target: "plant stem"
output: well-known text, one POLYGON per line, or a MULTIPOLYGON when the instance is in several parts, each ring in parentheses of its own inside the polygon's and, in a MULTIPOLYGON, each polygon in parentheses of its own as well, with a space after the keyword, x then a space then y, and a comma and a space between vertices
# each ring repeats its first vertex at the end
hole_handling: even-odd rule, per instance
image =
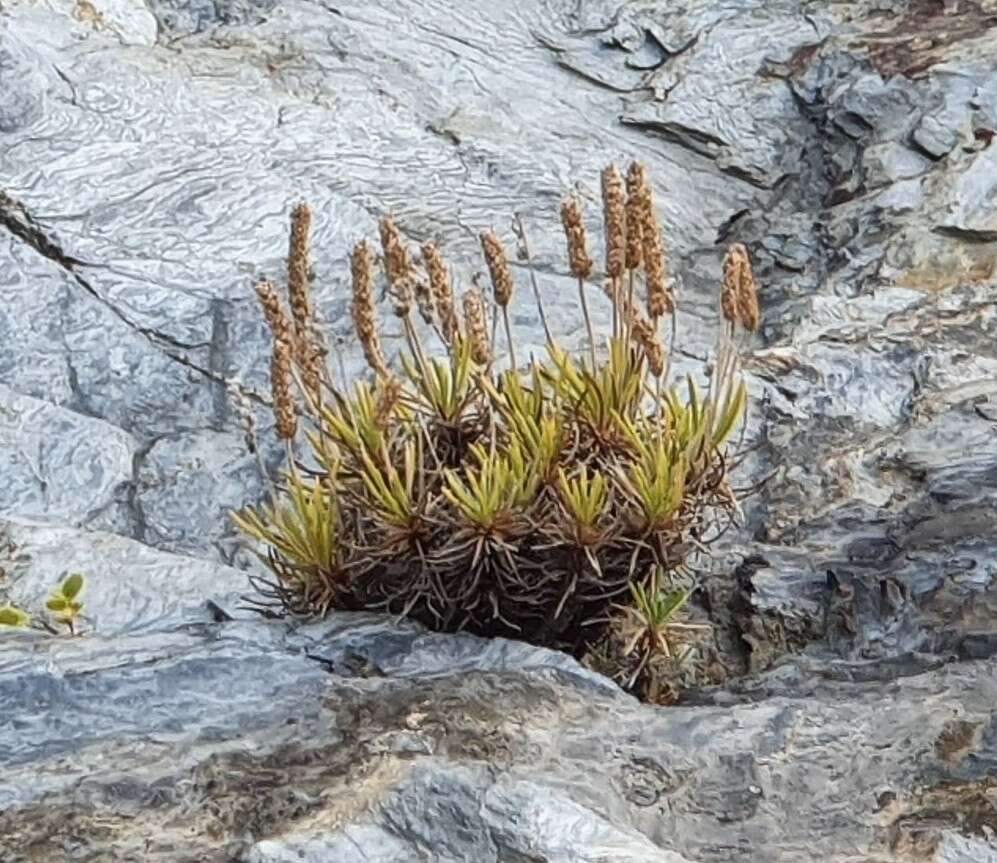
POLYGON ((595 340, 584 287, 584 282, 580 277, 578 283, 579 295, 588 336, 591 360, 593 374, 596 368, 595 340))
POLYGON ((613 321, 612 330, 614 338, 619 338, 621 334, 620 331, 621 318, 619 306, 620 304, 620 281, 618 277, 614 277, 611 282, 611 286, 613 310, 613 321))
POLYGON ((510 320, 507 306, 503 306, 502 311, 509 349, 511 369, 515 372, 517 365, 514 349, 510 320))
POLYGON ((525 253, 533 291, 547 342, 553 345, 553 340, 546 316, 539 289, 532 258, 529 247, 524 224, 520 215, 516 213, 515 220, 518 232, 525 253))
POLYGON ((420 372, 427 381, 431 379, 428 364, 420 338, 411 320, 410 313, 403 320, 407 340, 413 352, 414 357, 419 366, 420 372))
POLYGON ((633 310, 635 290, 635 272, 633 268, 628 271, 628 281, 629 279, 627 301, 625 310, 624 323, 627 339, 630 337, 630 318, 633 310))

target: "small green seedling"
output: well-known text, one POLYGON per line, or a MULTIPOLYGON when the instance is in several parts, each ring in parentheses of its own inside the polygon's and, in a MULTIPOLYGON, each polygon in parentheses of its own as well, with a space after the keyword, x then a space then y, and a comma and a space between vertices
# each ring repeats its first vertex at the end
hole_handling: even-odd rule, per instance
MULTIPOLYGON (((55 618, 57 622, 67 627, 70 634, 76 635, 77 630, 77 622, 82 613, 83 603, 78 600, 85 585, 85 577, 79 573, 73 573, 68 576, 54 589, 46 603, 46 608, 55 618)), ((58 632, 47 621, 40 619, 34 620, 30 614, 17 607, 9 605, 0 607, 0 626, 12 628, 29 628, 41 629, 54 634, 58 632)))
POLYGON ((68 627, 70 633, 75 635, 76 621, 82 612, 83 604, 77 600, 85 585, 84 575, 77 573, 73 573, 65 578, 61 584, 55 589, 46 603, 46 608, 55 615, 57 620, 68 627))
POLYGON ((625 653, 630 654, 640 645, 650 652, 659 652, 668 657, 672 657, 672 651, 669 643, 668 632, 670 628, 682 626, 675 622, 675 618, 689 599, 691 593, 681 590, 666 590, 661 583, 663 574, 659 568, 655 568, 646 587, 637 583, 631 584, 630 588, 633 600, 633 606, 630 611, 637 623, 636 631, 625 649, 625 653))

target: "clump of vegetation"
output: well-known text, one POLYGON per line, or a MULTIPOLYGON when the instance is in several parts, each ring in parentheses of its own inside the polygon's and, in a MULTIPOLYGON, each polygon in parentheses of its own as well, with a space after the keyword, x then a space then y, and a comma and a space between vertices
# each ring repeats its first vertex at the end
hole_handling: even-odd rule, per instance
POLYGON ((79 620, 84 607, 79 598, 85 586, 85 577, 78 572, 69 575, 54 589, 46 602, 45 608, 56 625, 42 617, 35 617, 18 607, 10 605, 0 607, 0 626, 15 628, 36 628, 56 635, 59 631, 58 626, 64 626, 71 636, 77 634, 79 620))
POLYGON ((273 336, 271 379, 277 435, 287 443, 287 464, 267 504, 234 515, 238 527, 267 546, 266 561, 276 578, 257 584, 266 602, 294 613, 326 613, 329 609, 382 610, 416 619, 436 629, 516 638, 585 656, 608 652, 620 682, 645 692, 652 668, 681 660, 694 626, 680 623, 695 560, 725 528, 738 508, 728 477, 727 443, 743 418, 747 400, 738 360, 737 331, 758 328, 758 301, 745 247, 729 250, 720 294, 721 326, 706 392, 691 378, 672 383, 664 335, 674 342, 676 301, 650 185, 643 165, 633 164, 625 179, 614 165, 602 172, 605 264, 597 274, 579 200, 565 200, 561 213, 571 275, 576 279, 588 345, 578 357, 552 339, 528 251, 524 252, 547 338, 546 355, 521 364, 508 311, 516 286, 504 245, 496 232, 484 232, 480 239, 492 289, 490 299, 476 286, 455 297, 452 272, 435 243, 422 246, 420 267, 392 218, 380 220, 381 264, 407 347, 390 364, 380 338, 374 251, 362 240, 351 253, 352 319, 373 378, 345 389, 330 378, 311 303, 310 210, 301 204, 292 213, 287 308, 273 282, 260 281, 256 291, 273 336), (587 297, 595 280, 613 305, 612 330, 602 342, 594 334, 587 297))

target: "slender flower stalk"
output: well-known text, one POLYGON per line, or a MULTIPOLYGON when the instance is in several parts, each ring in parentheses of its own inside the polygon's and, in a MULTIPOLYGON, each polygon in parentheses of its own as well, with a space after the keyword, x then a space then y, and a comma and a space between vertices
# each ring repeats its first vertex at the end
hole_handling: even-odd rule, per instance
POLYGON ((626 265, 626 246, 627 240, 626 217, 626 190, 624 180, 618 168, 614 165, 609 165, 603 171, 601 177, 606 255, 606 275, 611 280, 613 309, 613 333, 615 338, 620 335, 621 319, 619 313, 621 282, 626 265))
POLYGON ((526 261, 530 277, 535 300, 547 343, 553 345, 553 340, 539 288, 534 265, 524 224, 521 215, 517 213, 514 221, 515 229, 521 245, 521 255, 526 261))
POLYGON ((514 370, 517 366, 508 309, 514 290, 514 284, 505 250, 495 231, 486 231, 481 234, 481 243, 491 279, 496 306, 501 310, 505 328, 510 355, 510 364, 514 370))
POLYGON ((584 282, 591 274, 593 263, 587 252, 587 237, 580 204, 577 198, 572 197, 563 202, 561 210, 562 221, 567 241, 571 274, 578 278, 578 290, 589 341, 590 354, 593 370, 596 366, 595 339, 584 287, 584 282))

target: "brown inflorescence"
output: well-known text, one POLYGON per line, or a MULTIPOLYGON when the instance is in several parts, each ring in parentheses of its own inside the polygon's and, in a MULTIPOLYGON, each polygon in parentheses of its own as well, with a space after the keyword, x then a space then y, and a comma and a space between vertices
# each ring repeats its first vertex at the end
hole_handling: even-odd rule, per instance
POLYGON ((373 255, 366 241, 362 241, 354 247, 351 257, 351 264, 353 299, 351 311, 355 327, 366 359, 371 368, 381 377, 387 378, 392 377, 380 344, 374 295, 373 255))
POLYGON ((603 201, 606 255, 606 273, 612 280, 622 276, 627 260, 626 190, 623 178, 618 168, 614 164, 605 168, 602 173, 602 197, 603 201))
POLYGON ((433 308, 433 300, 430 287, 428 281, 420 277, 416 277, 413 282, 415 292, 415 296, 420 315, 426 324, 432 325, 434 321, 433 308))
POLYGON ((577 198, 572 197, 564 201, 561 208, 561 217, 567 241, 571 274, 580 279, 587 279, 591 273, 593 266, 593 262, 588 254, 587 245, 587 237, 580 204, 577 198))
POLYGON ((500 239, 494 231, 486 231, 479 236, 493 286, 495 302, 501 307, 506 307, 512 299, 513 291, 513 281, 506 253, 500 239))
POLYGON ((276 288, 273 282, 263 279, 257 283, 255 289, 267 322, 275 340, 282 340, 292 343, 294 338, 294 327, 281 302, 276 288))
POLYGON ((645 169, 640 163, 635 161, 629 166, 626 182, 627 193, 626 208, 626 265, 629 270, 636 270, 642 263, 641 206, 641 193, 646 182, 645 169))
POLYGON ((721 291, 721 306, 723 315, 730 323, 739 323, 747 330, 752 332, 757 330, 760 323, 760 312, 757 294, 757 289, 747 249, 743 244, 737 243, 728 248, 723 265, 723 279, 721 291))
POLYGON ((630 316, 630 332, 633 339, 642 349, 648 362, 649 369, 653 376, 660 378, 663 374, 665 369, 665 352, 661 343, 658 339, 654 327, 634 309, 630 316))
POLYGON ((674 310, 674 302, 669 289, 666 257, 659 224, 654 204, 652 189, 646 175, 646 169, 638 163, 634 163, 631 167, 635 182, 642 244, 642 254, 646 277, 648 315, 654 320, 665 314, 671 314, 674 310))
POLYGON ((472 356, 475 362, 481 365, 487 365, 491 358, 491 353, 484 299, 480 289, 475 288, 466 292, 463 296, 463 304, 466 333, 471 342, 472 356))
POLYGON ((736 250, 737 246, 733 246, 728 249, 723 261, 723 277, 720 296, 722 314, 726 321, 736 325, 739 319, 738 299, 740 280, 740 260, 736 250))
POLYGON ((278 437, 283 440, 290 440, 295 436, 297 429, 297 418, 292 386, 292 369, 295 338, 293 325, 281 303, 274 284, 268 280, 261 280, 256 286, 256 292, 273 335, 273 346, 271 360, 271 389, 273 401, 273 409, 278 437))
POLYGON ((312 314, 310 295, 311 272, 310 251, 310 238, 312 214, 308 205, 302 201, 293 208, 291 217, 289 249, 287 262, 288 276, 288 290, 291 308, 297 334, 301 336, 306 333, 312 314))
POLYGON ((293 345, 279 338, 274 340, 271 364, 271 383, 273 399, 273 407, 278 438, 289 441, 295 437, 297 429, 297 418, 292 386, 293 345))
POLYGON ((409 315, 414 295, 415 271, 410 254, 392 217, 386 216, 380 220, 379 226, 386 271, 394 303, 395 314, 400 317, 409 315))
POLYGON ((436 314, 439 321, 442 335, 447 344, 452 344, 459 335, 459 322, 454 306, 454 300, 451 281, 447 266, 436 243, 429 242, 422 246, 422 255, 428 275, 431 294, 434 301, 436 314))
POLYGON ((312 214, 308 205, 302 201, 293 208, 291 216, 289 249, 287 261, 289 298, 295 329, 294 354, 306 389, 317 402, 321 396, 321 378, 324 352, 321 348, 321 340, 314 325, 311 297, 312 268, 310 255, 312 214))
POLYGON ((740 259, 739 269, 740 273, 737 296, 737 303, 740 320, 745 329, 751 332, 756 331, 760 324, 760 312, 756 284, 747 248, 742 244, 736 244, 733 248, 740 259))

